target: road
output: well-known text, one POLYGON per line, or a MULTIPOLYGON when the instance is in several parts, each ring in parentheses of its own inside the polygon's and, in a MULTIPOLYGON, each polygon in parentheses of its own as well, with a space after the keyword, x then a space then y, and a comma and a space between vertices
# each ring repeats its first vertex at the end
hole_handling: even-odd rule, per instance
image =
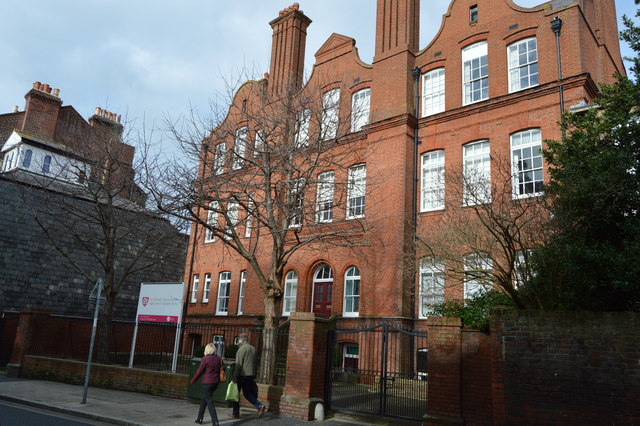
POLYGON ((0 426, 105 426, 107 423, 96 422, 62 414, 54 413, 4 401, 0 401, 0 426))

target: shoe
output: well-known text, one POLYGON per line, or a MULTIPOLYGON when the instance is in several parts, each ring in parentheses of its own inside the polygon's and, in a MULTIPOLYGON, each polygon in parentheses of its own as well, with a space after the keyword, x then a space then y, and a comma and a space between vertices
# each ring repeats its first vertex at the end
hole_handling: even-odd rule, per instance
POLYGON ((197 419, 196 418, 195 423, 199 424, 203 424, 203 420, 201 419, 197 419))
POLYGON ((266 410, 266 406, 264 405, 262 405, 258 410, 258 418, 264 417, 263 416, 266 410))

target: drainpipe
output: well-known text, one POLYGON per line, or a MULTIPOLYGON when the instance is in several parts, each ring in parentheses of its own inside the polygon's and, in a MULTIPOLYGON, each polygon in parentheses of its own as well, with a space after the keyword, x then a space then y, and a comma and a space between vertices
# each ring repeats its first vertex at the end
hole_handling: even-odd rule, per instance
POLYGON ((560 36, 563 22, 557 15, 551 22, 551 28, 555 35, 556 43, 557 60, 558 74, 558 81, 560 82, 559 89, 560 104, 561 122, 561 127, 563 138, 566 136, 566 132, 563 115, 565 110, 564 105, 564 96, 563 85, 561 84, 563 77, 561 61, 561 57, 560 36))
MULTIPOLYGON (((420 98, 419 93, 419 78, 421 74, 420 68, 416 66, 412 70, 412 75, 414 79, 415 95, 415 102, 414 113, 416 120, 414 131, 413 158, 413 171, 412 194, 412 216, 411 220, 413 249, 415 254, 417 239, 417 200, 418 170, 418 150, 419 140, 418 136, 419 126, 419 102, 420 98)), ((416 270, 415 259, 413 259, 413 275, 410 294, 411 298, 411 320, 415 319, 415 299, 416 277, 416 270)))
MULTIPOLYGON (((417 196, 418 174, 418 150, 419 140, 418 136, 419 128, 419 102, 420 98, 419 93, 419 78, 421 74, 421 69, 417 66, 412 69, 412 75, 414 79, 415 95, 415 105, 414 109, 415 121, 413 151, 413 165, 412 200, 411 204, 412 208, 411 226, 412 230, 412 248, 413 252, 412 265, 412 272, 410 298, 411 307, 410 310, 411 320, 414 321, 416 317, 415 306, 416 301, 415 296, 417 273, 416 257, 417 249, 417 196)), ((415 346, 414 337, 411 335, 409 353, 411 354, 410 359, 410 371, 414 372, 414 360, 415 346)))

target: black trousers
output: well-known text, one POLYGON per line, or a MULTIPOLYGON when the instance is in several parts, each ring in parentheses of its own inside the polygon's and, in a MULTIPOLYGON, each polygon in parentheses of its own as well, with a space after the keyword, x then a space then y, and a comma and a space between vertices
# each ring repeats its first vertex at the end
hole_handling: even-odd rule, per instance
POLYGON ((212 423, 214 426, 218 425, 218 420, 216 410, 212 400, 214 392, 218 386, 218 383, 214 384, 203 384, 203 394, 200 405, 197 418, 198 420, 202 420, 204 415, 205 407, 208 407, 209 412, 212 419, 212 423))
MULTIPOLYGON (((264 404, 259 402, 257 398, 258 394, 258 389, 257 385, 255 381, 255 376, 239 376, 237 380, 238 390, 242 392, 245 398, 258 409, 264 404)), ((239 415, 240 411, 240 406, 239 402, 233 402, 233 414, 239 415)))

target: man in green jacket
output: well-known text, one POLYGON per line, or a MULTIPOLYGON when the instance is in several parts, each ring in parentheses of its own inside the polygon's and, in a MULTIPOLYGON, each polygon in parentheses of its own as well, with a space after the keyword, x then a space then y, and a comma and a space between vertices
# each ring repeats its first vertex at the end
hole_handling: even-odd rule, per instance
MULTIPOLYGON (((266 406, 257 400, 258 390, 255 380, 256 372, 256 351, 254 347, 248 343, 248 335, 243 333, 239 335, 239 348, 236 354, 236 360, 233 377, 233 381, 238 384, 238 390, 241 391, 246 399, 255 406, 258 411, 258 417, 261 418, 266 410, 266 406)), ((233 418, 239 418, 240 410, 240 406, 239 402, 233 402, 233 418)))

